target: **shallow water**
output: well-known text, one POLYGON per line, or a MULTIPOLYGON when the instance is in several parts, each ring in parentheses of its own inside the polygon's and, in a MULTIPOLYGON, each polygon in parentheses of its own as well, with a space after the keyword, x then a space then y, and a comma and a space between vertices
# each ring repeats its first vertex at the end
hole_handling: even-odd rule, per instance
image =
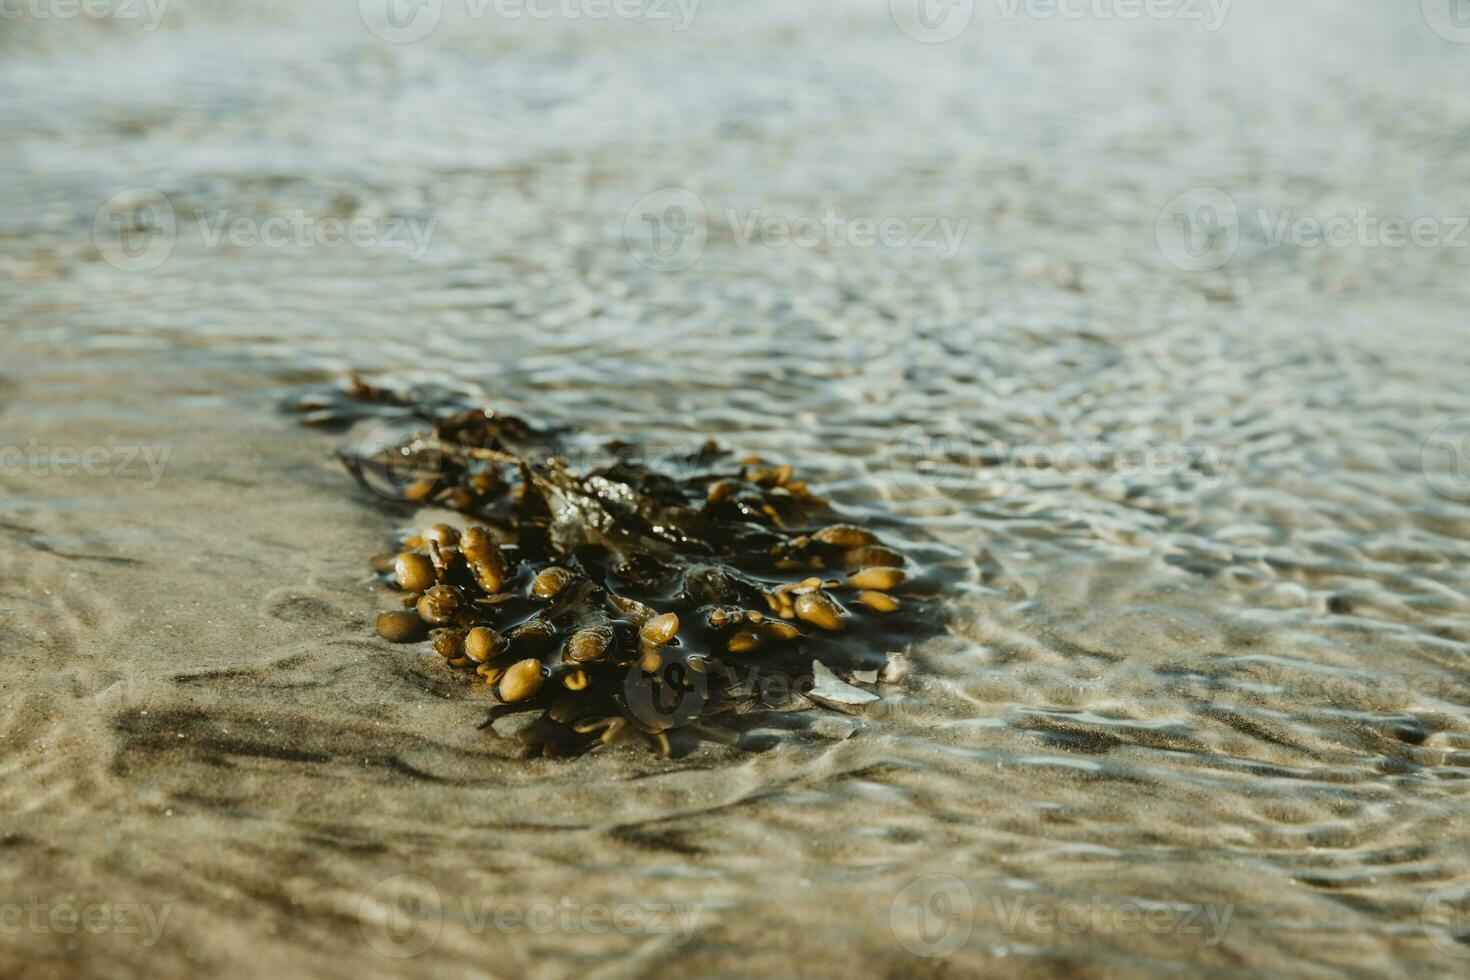
POLYGON ((0 975, 447 975, 452 976, 1138 974, 1463 975, 1470 867, 1470 462, 1448 421, 1467 414, 1465 205, 1468 47, 1435 34, 1416 4, 1234 3, 1222 21, 1036 18, 985 2, 953 41, 923 44, 898 29, 885 3, 706 5, 686 28, 660 20, 477 19, 451 0, 426 39, 390 45, 366 30, 352 5, 174 3, 153 32, 131 22, 34 15, 0 23, 0 138, 11 189, 0 201, 0 537, 0 975), (366 566, 409 515, 352 487, 332 457, 343 437, 298 427, 280 402, 345 372, 454 385, 505 409, 662 449, 719 440, 793 463, 834 501, 945 569, 944 634, 906 651, 911 670, 866 712, 665 762, 635 751, 529 763, 477 729, 486 702, 421 651, 381 644, 370 625, 383 600, 366 566), (1281 221, 1357 215, 1434 219, 1436 243, 1390 248, 1356 231, 1344 247, 1274 240, 1281 221), (1199 187, 1222 190, 1240 217, 1233 256, 1185 251, 1165 206, 1199 187), (823 225, 827 211, 892 224, 887 246, 823 225), (754 216, 816 236, 805 245, 743 237, 754 216), (307 228, 303 242, 251 243, 271 217, 307 228), (357 246, 323 240, 332 217, 365 219, 357 246), (121 250, 115 215, 158 229, 121 250), (68 931, 65 905, 102 910, 68 931))

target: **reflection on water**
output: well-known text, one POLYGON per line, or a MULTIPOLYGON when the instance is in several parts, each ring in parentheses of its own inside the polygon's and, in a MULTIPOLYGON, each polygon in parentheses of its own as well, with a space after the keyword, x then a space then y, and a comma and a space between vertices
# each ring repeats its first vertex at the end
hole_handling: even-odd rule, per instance
POLYGON ((8 676, 0 713, 9 894, 158 912, 156 943, 127 932, 0 934, 4 961, 74 973, 319 972, 865 974, 1291 970, 1452 976, 1463 967, 1470 761, 1470 493, 1463 492, 1464 310, 1465 46, 1421 5, 1231 4, 1218 22, 1184 17, 1039 16, 1030 5, 983 4, 942 44, 905 4, 699 4, 689 18, 497 16, 448 0, 423 38, 383 40, 349 4, 172 2, 151 31, 119 19, 26 15, 0 23, 0 144, 12 165, 0 212, 3 295, 0 622, 8 676), (370 638, 375 599, 363 563, 408 518, 348 486, 331 456, 339 437, 299 429, 276 411, 283 397, 344 373, 446 386, 514 412, 663 450, 720 441, 798 465, 804 477, 948 580, 944 634, 903 651, 912 668, 864 712, 671 763, 626 753, 524 764, 474 730, 486 707, 438 665, 370 638), (119 466, 130 445, 165 461, 156 481, 119 466))

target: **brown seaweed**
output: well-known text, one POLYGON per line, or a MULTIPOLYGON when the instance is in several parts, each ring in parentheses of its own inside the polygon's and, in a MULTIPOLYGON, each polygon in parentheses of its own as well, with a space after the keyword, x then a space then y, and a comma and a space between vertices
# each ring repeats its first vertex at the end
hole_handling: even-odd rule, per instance
POLYGON ((800 694, 812 688, 814 662, 836 670, 874 670, 915 619, 914 603, 897 594, 913 564, 868 529, 846 521, 795 477, 794 469, 752 457, 738 459, 712 442, 652 465, 625 443, 600 447, 603 464, 578 473, 566 460, 562 432, 518 418, 456 404, 455 399, 389 392, 354 377, 336 396, 314 396, 298 408, 321 426, 367 417, 410 419, 415 425, 341 454, 346 467, 366 487, 415 508, 434 504, 461 512, 470 524, 462 530, 439 523, 398 542, 399 551, 376 561, 385 582, 401 589, 402 607, 379 618, 379 634, 393 642, 418 642, 428 634, 445 662, 496 693, 486 727, 508 714, 534 713, 535 719, 515 734, 527 750, 550 755, 577 754, 595 746, 643 740, 667 755, 674 735, 733 741, 736 735, 716 722, 754 710, 810 704, 800 694))

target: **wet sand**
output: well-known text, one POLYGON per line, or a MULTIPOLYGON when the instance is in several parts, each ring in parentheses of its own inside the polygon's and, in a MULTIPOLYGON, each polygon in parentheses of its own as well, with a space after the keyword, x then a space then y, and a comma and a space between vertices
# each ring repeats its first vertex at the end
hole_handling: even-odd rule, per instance
POLYGON ((0 976, 529 976, 1138 975, 1457 976, 1470 959, 1445 912, 1470 886, 1470 492, 1425 440, 1465 409, 1465 248, 1273 243, 1280 216, 1454 216, 1463 210, 1466 50, 1432 32, 1416 9, 1236 3, 1217 32, 1191 22, 1037 20, 985 12, 947 45, 913 41, 879 4, 840 5, 818 16, 767 3, 698 11, 693 24, 467 20, 453 3, 427 39, 391 46, 365 30, 353 10, 172 3, 158 30, 26 17, 0 33, 0 147, 15 166, 0 233, 0 976), (911 670, 865 712, 664 761, 634 749, 531 762, 479 729, 487 702, 422 648, 386 645, 371 633, 385 599, 367 566, 411 515, 353 486, 332 455, 346 437, 299 427, 281 402, 347 372, 454 385, 506 409, 664 450, 710 439, 793 463, 835 502, 943 568, 942 633, 905 651, 911 670), (1158 219, 1177 194, 1222 188, 1242 217, 1235 253, 1221 267, 1193 272, 1158 219), (165 260, 136 270, 93 219, 166 195, 178 224, 165 260), (211 227, 364 217, 380 247, 210 241, 211 227), (828 208, 846 218, 896 219, 902 243, 742 241, 752 217, 821 229, 828 208), (649 259, 641 216, 666 216, 671 185, 696 192, 704 247, 649 259))

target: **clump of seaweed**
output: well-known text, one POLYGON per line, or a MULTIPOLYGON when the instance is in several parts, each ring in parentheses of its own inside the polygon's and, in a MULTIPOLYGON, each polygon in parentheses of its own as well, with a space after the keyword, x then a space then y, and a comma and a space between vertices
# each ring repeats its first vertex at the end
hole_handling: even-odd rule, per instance
POLYGON ((561 433, 509 416, 375 387, 354 377, 337 396, 297 404, 314 424, 336 424, 354 417, 417 414, 423 429, 342 454, 347 468, 376 491, 391 483, 397 498, 413 506, 444 506, 466 515, 468 527, 435 524, 402 540, 373 566, 401 595, 401 607, 380 615, 376 632, 390 642, 430 641, 448 665, 495 693, 486 728, 504 716, 528 712, 536 717, 515 735, 526 750, 551 756, 577 754, 597 746, 643 741, 667 756, 672 734, 732 742, 738 738, 719 718, 788 702, 812 690, 816 670, 880 670, 909 610, 901 591, 913 564, 866 528, 844 521, 787 466, 734 455, 712 443, 651 465, 622 442, 600 447, 602 464, 577 473, 565 457, 561 433))

